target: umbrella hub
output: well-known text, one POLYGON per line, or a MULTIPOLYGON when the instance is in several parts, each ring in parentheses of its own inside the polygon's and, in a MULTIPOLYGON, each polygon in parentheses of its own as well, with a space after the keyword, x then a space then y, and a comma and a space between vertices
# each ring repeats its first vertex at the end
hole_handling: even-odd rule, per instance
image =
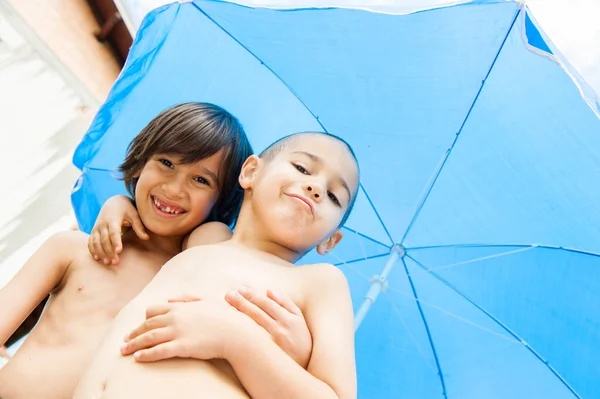
POLYGON ((358 329, 364 318, 379 295, 383 290, 384 292, 388 285, 387 280, 388 276, 396 262, 406 256, 406 249, 400 244, 396 244, 391 247, 390 253, 384 266, 380 274, 374 275, 370 280, 370 285, 362 304, 355 316, 355 331, 358 329))

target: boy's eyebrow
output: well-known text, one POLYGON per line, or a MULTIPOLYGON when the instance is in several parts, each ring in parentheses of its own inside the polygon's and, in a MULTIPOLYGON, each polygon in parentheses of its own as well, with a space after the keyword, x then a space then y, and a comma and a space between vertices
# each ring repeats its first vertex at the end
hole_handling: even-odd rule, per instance
MULTIPOLYGON (((322 164, 323 162, 322 158, 314 154, 308 152, 302 151, 296 151, 292 153, 298 154, 302 154, 309 157, 309 158, 315 162, 320 163, 322 164)), ((344 178, 340 176, 339 179, 340 183, 347 192, 348 197, 349 201, 352 199, 352 196, 348 185, 344 178)))
MULTIPOLYGON (((217 175, 213 172, 204 166, 203 165, 199 165, 199 166, 203 171, 206 174, 217 184, 217 187, 219 184, 219 180, 217 175)), ((176 158, 175 163, 180 165, 184 163, 181 162, 181 157, 175 155, 165 154, 167 155, 176 158)))
POLYGON ((205 174, 207 174, 218 186, 219 180, 217 176, 217 175, 207 168, 203 166, 200 166, 203 170, 205 174))

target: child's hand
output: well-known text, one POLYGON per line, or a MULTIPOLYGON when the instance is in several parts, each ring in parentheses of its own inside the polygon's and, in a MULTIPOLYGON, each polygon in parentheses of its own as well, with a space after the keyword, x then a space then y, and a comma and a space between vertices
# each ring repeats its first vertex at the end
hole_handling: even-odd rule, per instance
POLYGON ((229 292, 225 298, 229 303, 241 312, 252 318, 255 322, 266 330, 276 344, 303 368, 307 368, 312 352, 312 338, 306 322, 301 311, 290 298, 269 290, 264 294, 250 288, 244 287, 235 292, 229 292))
POLYGON ((147 309, 145 322, 125 337, 125 343, 121 348, 122 355, 128 355, 133 354, 135 359, 140 362, 151 362, 176 357, 206 360, 224 357, 225 346, 240 338, 239 331, 247 331, 248 327, 252 328, 254 324, 251 320, 242 316, 233 308, 222 301, 208 300, 202 300, 198 298, 187 298, 170 302, 165 304, 153 306, 147 309))
POLYGON ((114 265, 118 264, 120 259, 118 255, 122 250, 121 227, 132 227, 135 232, 140 239, 145 240, 149 238, 140 219, 137 211, 128 197, 120 195, 116 195, 108 199, 103 206, 88 239, 88 248, 90 253, 96 261, 101 261, 106 265, 112 264, 114 265))

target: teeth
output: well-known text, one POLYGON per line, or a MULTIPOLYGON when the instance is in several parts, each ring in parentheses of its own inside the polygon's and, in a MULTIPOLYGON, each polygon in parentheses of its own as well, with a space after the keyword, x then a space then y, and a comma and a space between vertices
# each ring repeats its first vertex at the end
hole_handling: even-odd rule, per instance
POLYGON ((171 208, 167 206, 168 207, 163 206, 158 200, 157 198, 153 197, 154 203, 160 210, 166 213, 168 213, 176 215, 181 213, 181 211, 176 211, 175 209, 171 209, 171 208))

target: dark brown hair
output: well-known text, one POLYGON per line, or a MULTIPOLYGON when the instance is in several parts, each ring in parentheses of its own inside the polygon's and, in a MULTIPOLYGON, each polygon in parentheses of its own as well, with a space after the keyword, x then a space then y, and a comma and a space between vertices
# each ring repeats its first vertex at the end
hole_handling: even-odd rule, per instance
POLYGON ((135 199, 135 190, 139 174, 152 156, 158 154, 174 154, 180 157, 182 163, 194 163, 210 157, 224 148, 225 152, 218 174, 219 197, 207 221, 219 221, 231 226, 238 214, 243 197, 243 191, 238 182, 239 174, 244 161, 253 153, 251 146, 241 124, 236 117, 220 107, 210 103, 190 102, 173 106, 161 112, 133 139, 128 148, 126 158, 119 168, 126 187, 131 196, 135 199))

